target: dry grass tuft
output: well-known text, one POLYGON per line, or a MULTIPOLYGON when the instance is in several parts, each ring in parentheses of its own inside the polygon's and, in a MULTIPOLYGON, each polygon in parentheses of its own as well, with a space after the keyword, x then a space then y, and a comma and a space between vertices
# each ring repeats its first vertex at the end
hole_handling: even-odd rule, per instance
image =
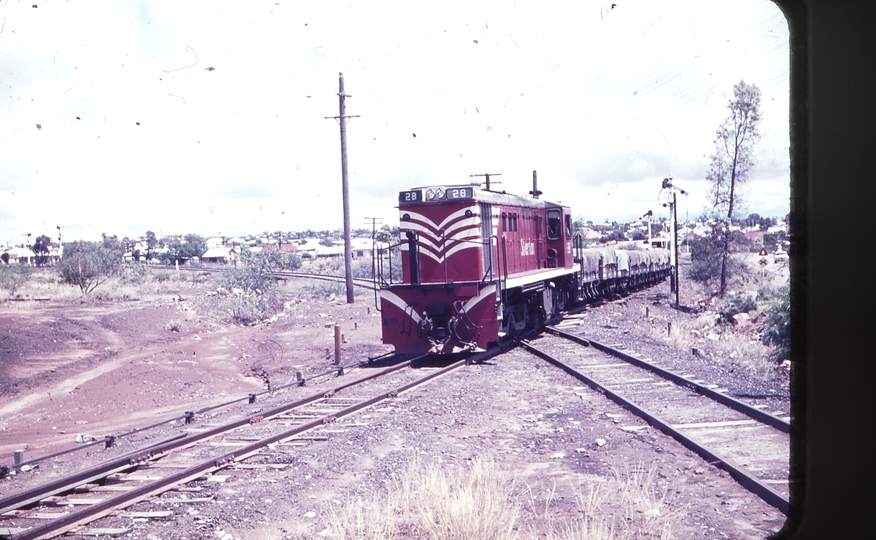
MULTIPOLYGON (((326 537, 341 540, 391 540, 399 537, 397 514, 398 510, 398 505, 372 494, 365 497, 357 497, 344 504, 337 510, 333 505, 330 510, 330 522, 326 531, 326 537)), ((392 498, 396 494, 390 493, 387 497, 392 498)))
POLYGON ((102 301, 128 301, 140 299, 140 294, 137 288, 132 286, 121 285, 117 278, 108 281, 93 291, 91 295, 95 300, 102 301))
POLYGON ((605 482, 590 484, 587 495, 578 495, 576 499, 582 516, 559 527, 552 525, 546 533, 532 530, 529 536, 532 540, 544 538, 548 540, 629 540, 640 539, 669 540, 673 538, 672 531, 683 515, 682 509, 674 508, 666 501, 667 489, 659 487, 655 481, 653 469, 638 468, 614 470, 612 477, 605 482))
POLYGON ((17 292, 16 296, 29 299, 68 300, 80 300, 83 296, 78 287, 72 286, 61 282, 61 278, 52 270, 42 269, 36 271, 28 282, 17 292))
POLYGON ((179 319, 175 319, 171 321, 166 325, 165 324, 165 329, 174 332, 181 332, 183 328, 183 321, 179 319))
POLYGON ((339 512, 332 508, 326 534, 329 539, 391 539, 404 534, 416 537, 461 540, 476 538, 504 539, 513 540, 517 538, 514 527, 520 509, 513 496, 515 488, 514 480, 492 462, 476 457, 468 466, 442 466, 436 463, 424 464, 418 460, 412 462, 390 483, 387 493, 379 497, 375 495, 347 502, 339 512))
POLYGON ((653 469, 638 468, 615 471, 609 479, 590 484, 586 495, 576 497, 582 517, 570 521, 563 519, 561 525, 555 524, 554 489, 547 490, 542 497, 534 496, 532 489, 519 490, 514 477, 489 460, 476 457, 469 465, 457 466, 412 462, 387 484, 387 492, 354 497, 339 508, 332 506, 326 514, 326 528, 319 536, 342 540, 369 540, 403 538, 432 538, 446 540, 485 538, 501 540, 626 540, 639 539, 668 540, 672 538, 672 530, 683 513, 667 502, 666 490, 658 485, 653 469), (525 525, 526 531, 519 530, 518 524, 525 525))

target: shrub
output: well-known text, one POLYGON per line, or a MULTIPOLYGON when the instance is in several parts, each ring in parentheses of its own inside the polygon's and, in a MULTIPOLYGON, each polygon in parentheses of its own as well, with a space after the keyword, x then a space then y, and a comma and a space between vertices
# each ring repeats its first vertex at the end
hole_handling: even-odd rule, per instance
POLYGON ((353 277, 363 279, 370 279, 373 277, 372 268, 372 261, 369 259, 358 259, 353 261, 351 269, 353 277))
POLYGON ((728 295, 719 309, 719 322, 727 324, 735 324, 734 316, 740 313, 746 313, 750 311, 756 310, 757 306, 755 299, 748 295, 743 295, 732 293, 728 295))
POLYGON ((790 303, 789 288, 786 284, 778 290, 776 295, 771 301, 766 310, 766 319, 762 336, 762 343, 775 347, 775 356, 777 360, 783 360, 789 358, 790 354, 790 303))
POLYGON ((231 293, 224 303, 224 308, 233 320, 242 324, 252 324, 269 318, 277 307, 276 289, 277 281, 273 273, 277 271, 279 266, 289 262, 282 253, 276 252, 260 255, 254 255, 245 250, 241 255, 243 268, 229 268, 223 271, 219 279, 219 286, 231 293))
POLYGON ((316 296, 330 297, 333 296, 346 296, 346 285, 342 282, 334 282, 318 280, 314 280, 311 284, 306 285, 300 288, 304 292, 316 296))
POLYGON ((688 241, 689 243, 691 258, 691 263, 686 276, 695 281, 706 281, 720 275, 721 265, 721 244, 712 238, 695 238, 688 241))
POLYGON ((16 264, 11 265, 3 264, 0 267, 0 288, 8 292, 8 296, 14 296, 17 290, 26 283, 33 273, 33 268, 29 266, 16 264))
POLYGON ((137 264, 126 265, 123 271, 123 275, 119 279, 119 283, 123 285, 138 285, 143 282, 147 274, 146 268, 143 265, 137 264))
POLYGON ((119 286, 119 284, 113 283, 99 290, 94 293, 94 299, 101 301, 120 301, 139 300, 140 298, 139 292, 135 288, 128 286, 119 286))

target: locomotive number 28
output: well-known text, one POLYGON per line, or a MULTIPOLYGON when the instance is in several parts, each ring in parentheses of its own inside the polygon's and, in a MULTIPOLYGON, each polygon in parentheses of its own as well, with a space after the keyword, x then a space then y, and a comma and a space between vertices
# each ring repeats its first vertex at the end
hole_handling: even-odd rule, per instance
POLYGON ((405 191, 399 193, 399 202, 422 202, 422 190, 416 190, 414 191, 405 191))

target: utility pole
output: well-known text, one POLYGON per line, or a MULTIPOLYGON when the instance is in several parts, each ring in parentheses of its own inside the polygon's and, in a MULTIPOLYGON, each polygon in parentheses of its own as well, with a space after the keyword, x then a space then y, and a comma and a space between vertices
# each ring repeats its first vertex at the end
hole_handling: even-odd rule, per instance
MULTIPOLYGON (((474 177, 481 176, 485 177, 486 183, 486 190, 490 192, 490 177, 493 176, 499 176, 502 174, 500 173, 486 173, 484 174, 476 174, 470 175, 470 177, 474 177)), ((501 182, 497 182, 495 183, 499 183, 501 182)))
POLYGON ((63 255, 63 248, 61 234, 61 228, 63 228, 59 225, 57 225, 59 244, 59 261, 60 261, 63 255))
POLYGON ((340 127, 342 178, 343 217, 345 254, 345 276, 347 303, 354 303, 354 296, 352 276, 352 261, 350 229, 349 194, 347 168, 346 133, 346 119, 356 117, 360 115, 349 116, 345 115, 345 98, 352 96, 345 93, 343 73, 339 73, 339 116, 333 117, 324 117, 338 119, 340 127))

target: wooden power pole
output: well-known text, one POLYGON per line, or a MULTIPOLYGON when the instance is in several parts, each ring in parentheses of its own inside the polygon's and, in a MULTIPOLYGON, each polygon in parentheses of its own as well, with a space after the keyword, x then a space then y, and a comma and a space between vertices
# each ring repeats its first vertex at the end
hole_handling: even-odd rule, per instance
MULTIPOLYGON (((481 176, 485 177, 486 181, 486 185, 485 189, 490 192, 491 188, 490 177, 493 176, 499 176, 502 174, 500 173, 486 173, 484 174, 473 174, 469 176, 472 177, 476 177, 481 176)), ((498 183, 500 182, 495 182, 498 183)))
POLYGON ((339 73, 339 117, 325 117, 338 119, 340 127, 342 180, 343 218, 345 254, 345 276, 347 303, 354 303, 354 296, 352 276, 352 264, 351 241, 348 177, 347 170, 346 131, 346 119, 359 116, 360 115, 349 116, 345 115, 345 97, 353 97, 345 93, 343 73, 339 73))

